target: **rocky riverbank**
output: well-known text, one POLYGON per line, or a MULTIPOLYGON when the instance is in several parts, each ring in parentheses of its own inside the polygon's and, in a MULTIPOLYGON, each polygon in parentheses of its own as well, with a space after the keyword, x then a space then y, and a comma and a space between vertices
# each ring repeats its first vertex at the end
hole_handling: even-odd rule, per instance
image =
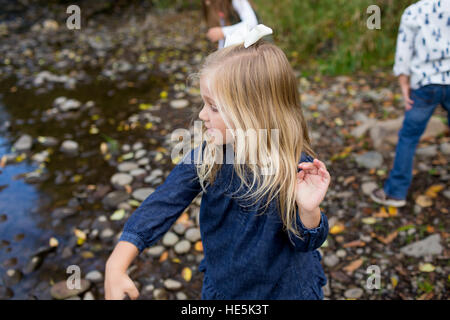
MULTIPOLYGON (((1 146, 0 177, 0 270, 2 277, 0 299, 104 299, 104 265, 118 238, 126 220, 140 203, 159 186, 179 159, 172 160, 171 151, 176 142, 171 140, 171 133, 178 128, 189 128, 193 134, 192 120, 197 119, 201 100, 196 82, 187 80, 214 46, 206 42, 199 12, 158 11, 148 7, 122 7, 118 13, 101 1, 81 10, 85 16, 81 30, 68 30, 65 26, 66 12, 62 6, 24 8, 5 7, 6 16, 17 15, 16 19, 3 19, 0 25, 0 112, 3 120, 0 127, 1 146), (80 267, 82 281, 80 290, 68 290, 66 284, 69 266, 80 267), (25 200, 30 192, 22 184, 32 187, 39 195, 30 208, 25 200)), ((309 123, 314 148, 330 170, 333 182, 322 206, 330 221, 330 235, 320 250, 328 280, 324 290, 326 299, 449 299, 448 241, 450 196, 449 179, 450 140, 442 109, 436 112, 418 148, 413 183, 406 207, 400 209, 379 207, 370 201, 368 194, 386 178, 393 161, 395 142, 403 111, 396 80, 389 74, 374 70, 372 74, 358 74, 333 78, 321 77, 304 78, 297 70, 304 111, 309 123), (379 267, 381 286, 376 289, 367 287, 369 266, 379 267)), ((203 276, 197 267, 203 256, 198 220, 201 193, 185 211, 162 239, 142 253, 128 271, 141 293, 140 299, 199 299, 203 276)))

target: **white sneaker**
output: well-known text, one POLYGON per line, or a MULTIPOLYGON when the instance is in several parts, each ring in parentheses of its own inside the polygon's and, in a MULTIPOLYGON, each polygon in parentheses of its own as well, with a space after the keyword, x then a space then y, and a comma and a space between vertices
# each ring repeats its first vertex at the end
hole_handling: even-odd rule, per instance
POLYGON ((378 188, 371 192, 370 196, 373 201, 380 204, 388 206, 397 207, 402 207, 406 205, 406 200, 398 199, 393 198, 385 194, 384 190, 382 188, 378 188))

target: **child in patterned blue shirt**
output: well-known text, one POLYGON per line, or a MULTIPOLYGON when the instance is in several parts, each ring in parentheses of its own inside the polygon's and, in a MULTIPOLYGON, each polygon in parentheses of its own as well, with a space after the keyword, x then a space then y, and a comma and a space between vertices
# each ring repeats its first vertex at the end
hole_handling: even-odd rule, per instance
POLYGON ((372 192, 371 197, 375 202, 385 205, 400 207, 405 205, 407 193, 412 180, 413 159, 418 142, 425 129, 428 122, 437 106, 441 104, 448 112, 448 123, 450 123, 450 0, 422 0, 406 8, 402 16, 397 41, 397 45, 394 69, 394 74, 399 77, 399 82, 405 103, 405 115, 402 127, 400 131, 393 168, 383 188, 377 189, 372 192))

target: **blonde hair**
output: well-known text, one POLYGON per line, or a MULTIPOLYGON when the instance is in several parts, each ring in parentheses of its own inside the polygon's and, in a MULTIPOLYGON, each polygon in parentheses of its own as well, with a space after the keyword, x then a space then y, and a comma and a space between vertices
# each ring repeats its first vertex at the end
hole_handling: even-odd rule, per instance
MULTIPOLYGON (((314 156, 310 143, 307 126, 300 103, 296 77, 283 51, 271 43, 261 40, 246 49, 242 44, 232 46, 216 51, 208 56, 197 76, 207 76, 209 91, 227 127, 232 129, 234 139, 234 169, 241 181, 239 189, 243 186, 250 189, 243 195, 248 199, 254 198, 256 204, 268 195, 263 214, 270 202, 278 196, 278 207, 284 228, 301 238, 295 224, 297 212, 295 196, 296 175, 302 152, 314 156), (268 141, 249 143, 245 143, 245 133, 252 129, 257 130, 266 129, 268 141), (270 163, 274 165, 274 173, 267 175, 262 174, 260 168, 270 163), (273 144, 271 128, 277 130, 278 136, 277 146, 273 144), (251 181, 247 181, 249 176, 251 181), (251 192, 255 186, 255 191, 251 192)), ((205 183, 213 184, 222 162, 217 160, 221 147, 212 143, 204 133, 202 144, 206 141, 204 150, 197 155, 203 159, 196 161, 197 172, 202 189, 206 192, 205 183)))

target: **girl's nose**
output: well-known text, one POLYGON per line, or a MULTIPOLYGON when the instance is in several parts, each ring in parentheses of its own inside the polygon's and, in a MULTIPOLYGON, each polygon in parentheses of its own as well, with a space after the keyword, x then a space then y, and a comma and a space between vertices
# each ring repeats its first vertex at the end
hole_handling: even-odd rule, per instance
POLYGON ((207 114, 206 109, 205 111, 205 106, 203 106, 203 107, 199 114, 199 118, 204 121, 208 121, 207 114))

